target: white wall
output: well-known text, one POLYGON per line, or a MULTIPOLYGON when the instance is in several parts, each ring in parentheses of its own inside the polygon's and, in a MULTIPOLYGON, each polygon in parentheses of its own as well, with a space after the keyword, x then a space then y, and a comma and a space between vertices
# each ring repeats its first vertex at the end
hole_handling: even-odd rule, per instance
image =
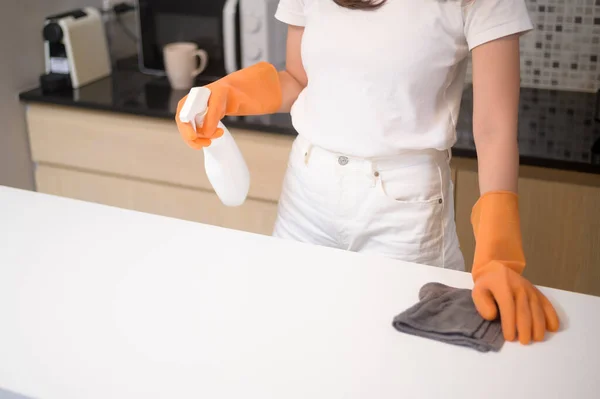
POLYGON ((30 157, 23 105, 18 101, 18 92, 38 86, 39 75, 43 73, 44 67, 42 32, 44 18, 49 15, 85 6, 101 6, 103 0, 0 0, 0 184, 27 189, 34 189, 33 166, 30 157))

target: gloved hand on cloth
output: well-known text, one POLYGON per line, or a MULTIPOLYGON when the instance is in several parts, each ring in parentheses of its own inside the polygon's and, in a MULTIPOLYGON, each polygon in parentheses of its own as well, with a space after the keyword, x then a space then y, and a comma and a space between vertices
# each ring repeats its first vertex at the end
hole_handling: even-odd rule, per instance
POLYGON ((522 249, 518 205, 518 197, 515 193, 498 191, 484 194, 473 208, 472 222, 476 239, 475 257, 472 274, 475 283, 473 290, 455 288, 438 283, 429 283, 423 286, 419 293, 419 302, 395 317, 393 323, 394 328, 401 332, 478 350, 482 352, 499 351, 505 340, 514 341, 518 334, 519 341, 524 344, 543 340, 546 331, 558 331, 559 322, 556 312, 549 300, 521 274, 526 265, 522 249))
POLYGON ((211 140, 222 136, 223 131, 216 126, 226 116, 257 115, 275 113, 282 104, 282 96, 278 72, 272 64, 261 62, 252 66, 240 70, 226 76, 206 86, 212 92, 208 102, 208 109, 202 126, 196 132, 191 124, 182 122, 179 118, 179 114, 188 96, 185 96, 178 104, 176 118, 178 129, 184 140, 189 146, 198 150, 211 144, 211 140))
POLYGON ((501 190, 483 194, 472 210, 471 220, 476 241, 476 246, 472 274, 474 282, 472 297, 477 310, 484 319, 495 320, 499 314, 501 319, 503 334, 507 341, 514 341, 517 337, 522 344, 543 340, 546 330, 553 332, 559 329, 559 319, 553 306, 547 298, 522 275, 526 263, 522 247, 518 201, 518 194, 501 190))

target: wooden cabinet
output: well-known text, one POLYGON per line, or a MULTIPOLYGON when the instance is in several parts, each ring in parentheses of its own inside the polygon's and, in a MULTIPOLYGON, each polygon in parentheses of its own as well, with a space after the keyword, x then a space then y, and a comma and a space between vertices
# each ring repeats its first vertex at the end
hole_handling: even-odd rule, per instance
POLYGON ((232 208, 224 207, 215 193, 170 185, 163 185, 150 182, 69 169, 46 165, 40 165, 36 170, 36 181, 40 192, 154 214, 198 222, 255 233, 271 235, 277 212, 277 203, 265 201, 249 199, 240 207, 232 208))
MULTIPOLYGON (((600 296, 600 177, 563 172, 554 177, 552 171, 522 167, 522 176, 519 180, 519 202, 524 251, 527 259, 527 265, 524 275, 535 284, 600 296)), ((457 229, 463 253, 468 264, 472 261, 475 246, 470 219, 471 210, 479 196, 477 173, 471 170, 459 170, 457 175, 456 208, 456 217, 457 229)))
MULTIPOLYGON (((28 106, 27 117, 33 162, 62 166, 149 181, 211 191, 213 190, 205 174, 203 152, 191 150, 181 139, 174 123, 167 120, 118 114, 107 112, 82 110, 64 107, 40 105, 28 106)), ((272 201, 278 200, 293 140, 293 136, 287 136, 230 129, 245 157, 251 176, 250 198, 272 201)))
POLYGON ((268 235, 272 233, 280 194, 293 137, 231 129, 231 131, 247 162, 252 177, 249 197, 243 206, 234 208, 224 207, 213 191, 204 171, 203 151, 192 151, 179 137, 174 123, 166 120, 76 109, 58 106, 30 105, 27 112, 32 158, 37 163, 36 182, 38 191, 135 210, 268 235))

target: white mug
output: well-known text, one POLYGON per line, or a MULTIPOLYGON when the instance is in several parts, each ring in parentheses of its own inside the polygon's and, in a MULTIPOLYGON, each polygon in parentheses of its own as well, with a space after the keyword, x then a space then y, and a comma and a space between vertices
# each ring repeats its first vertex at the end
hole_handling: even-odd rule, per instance
POLYGON ((194 85, 195 77, 202 73, 206 68, 208 64, 208 54, 205 50, 199 49, 195 43, 187 42, 179 42, 169 44, 164 47, 164 62, 167 75, 170 84, 173 89, 180 90, 191 89, 194 85), (197 59, 199 59, 199 67, 198 64, 197 59))

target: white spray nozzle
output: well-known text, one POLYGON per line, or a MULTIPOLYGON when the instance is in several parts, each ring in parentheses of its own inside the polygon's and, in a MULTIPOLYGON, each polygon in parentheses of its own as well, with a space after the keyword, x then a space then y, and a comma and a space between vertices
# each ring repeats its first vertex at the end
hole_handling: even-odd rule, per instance
POLYGON ((210 89, 203 87, 196 87, 191 89, 183 106, 179 114, 179 119, 185 123, 191 123, 195 131, 196 129, 196 122, 198 116, 200 120, 205 116, 208 107, 208 103, 211 93, 210 89))

